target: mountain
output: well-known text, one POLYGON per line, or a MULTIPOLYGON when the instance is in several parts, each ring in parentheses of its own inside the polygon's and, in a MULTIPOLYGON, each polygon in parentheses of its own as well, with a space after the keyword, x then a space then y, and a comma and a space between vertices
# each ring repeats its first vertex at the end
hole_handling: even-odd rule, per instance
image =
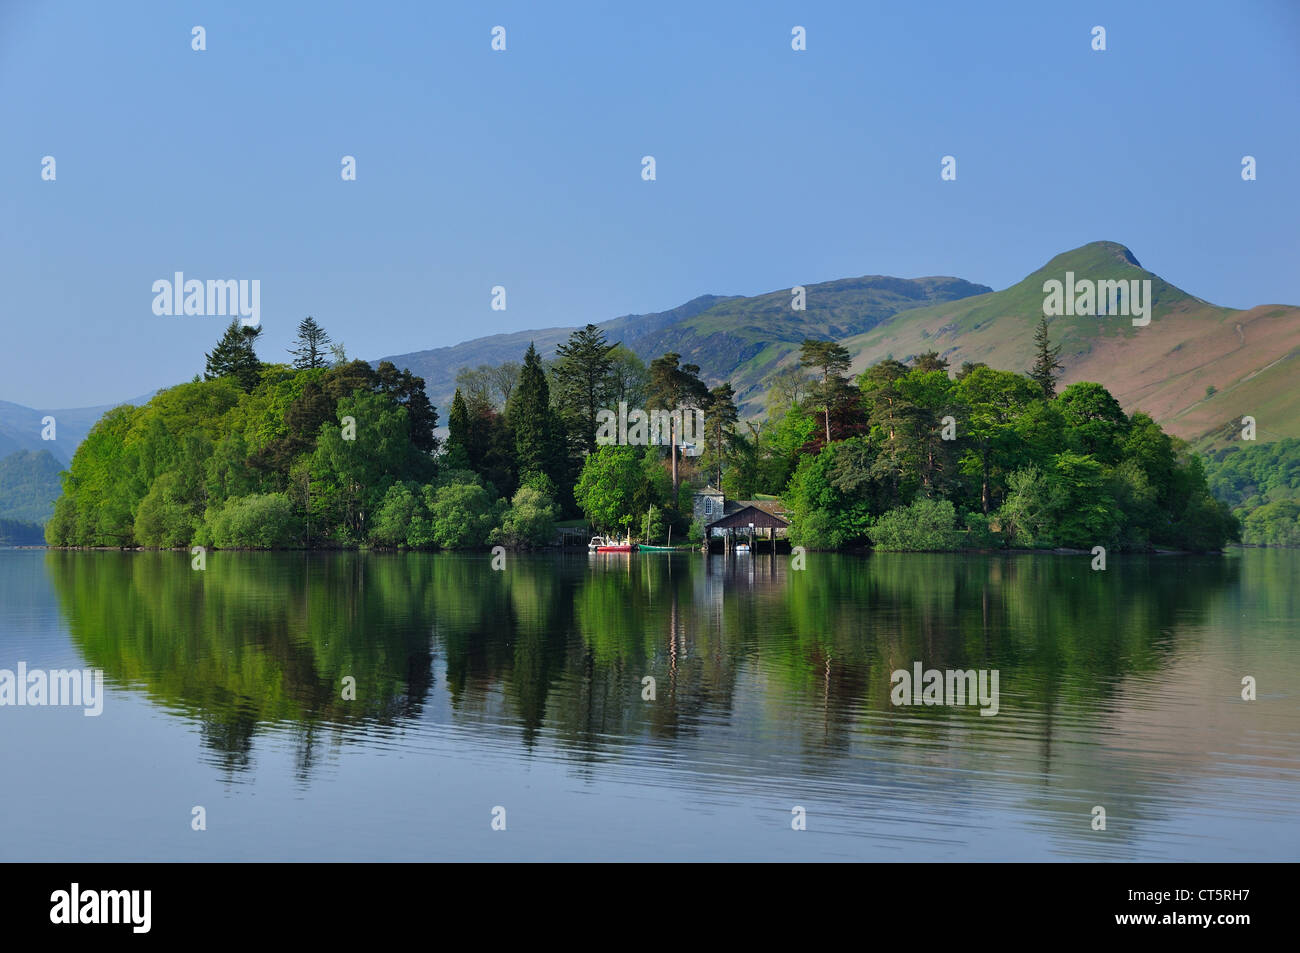
POLYGON ((1095 381, 1104 384, 1130 413, 1139 409, 1153 416, 1164 428, 1208 450, 1238 437, 1243 415, 1256 417, 1259 442, 1300 435, 1300 387, 1295 386, 1300 350, 1300 307, 1273 304, 1238 310, 1214 305, 1183 291, 1141 267, 1133 253, 1121 244, 1101 240, 1059 255, 1021 281, 1004 290, 901 312, 866 332, 845 338, 857 371, 891 355, 901 361, 928 349, 940 352, 955 370, 963 361, 983 362, 1000 369, 1027 371, 1034 361, 1033 333, 1044 307, 1044 281, 1064 281, 1068 271, 1078 280, 1127 279, 1150 280, 1154 302, 1149 326, 1134 327, 1130 316, 1056 316, 1050 322, 1051 341, 1061 344, 1062 382, 1095 381))
MULTIPOLYGON (((760 413, 768 374, 797 351, 805 337, 847 337, 867 330, 905 309, 978 295, 992 289, 949 276, 906 279, 883 276, 865 276, 805 285, 805 310, 793 311, 791 288, 751 297, 703 295, 669 311, 619 317, 600 323, 610 341, 621 341, 646 362, 670 350, 681 354, 684 363, 697 363, 706 381, 730 380, 737 391, 742 416, 760 413)), ((539 331, 492 335, 458 345, 382 358, 423 377, 431 400, 439 407, 449 407, 458 368, 520 359, 531 340, 545 359, 554 356, 555 346, 565 341, 574 328, 552 328, 539 331)))
MULTIPOLYGON (((103 414, 119 404, 113 404, 84 408, 40 410, 0 400, 0 459, 22 450, 38 452, 45 449, 64 466, 69 463, 76 448, 103 414), (55 418, 54 440, 45 440, 42 436, 45 426, 42 420, 48 416, 55 418)), ((152 395, 145 395, 122 403, 140 405, 148 402, 152 395)))
MULTIPOLYGON (((904 360, 929 349, 941 352, 955 369, 967 360, 1003 369, 1025 371, 1033 364, 1033 330, 1043 312, 1046 280, 1063 281, 1068 271, 1078 280, 1151 280, 1152 322, 1135 328, 1128 316, 1056 316, 1050 323, 1052 341, 1061 344, 1062 383, 1087 380, 1103 383, 1129 411, 1144 410, 1172 432, 1207 450, 1226 447, 1239 436, 1242 416, 1255 417, 1259 442, 1300 436, 1300 387, 1293 385, 1300 353, 1300 308, 1274 303, 1238 310, 1209 303, 1146 271, 1128 247, 1102 240, 1063 253, 1001 292, 951 276, 905 279, 876 275, 806 285, 806 310, 794 312, 790 288, 755 296, 703 295, 668 311, 617 317, 600 324, 611 341, 622 341, 646 362, 670 350, 699 365, 707 382, 732 381, 742 416, 760 415, 767 381, 773 371, 797 362, 800 342, 807 337, 840 339, 852 352, 854 372, 889 356, 904 360)), ((445 423, 458 369, 520 360, 531 340, 547 359, 575 328, 557 327, 480 337, 457 345, 382 357, 421 376, 445 423)), ((20 450, 48 450, 64 465, 95 421, 111 406, 45 412, 0 401, 0 458, 20 450), (55 416, 58 440, 41 441, 41 418, 55 416)))
POLYGON ((0 519, 40 524, 46 522, 52 514, 54 501, 61 492, 60 474, 65 465, 55 458, 48 449, 20 451, 0 459, 0 519))

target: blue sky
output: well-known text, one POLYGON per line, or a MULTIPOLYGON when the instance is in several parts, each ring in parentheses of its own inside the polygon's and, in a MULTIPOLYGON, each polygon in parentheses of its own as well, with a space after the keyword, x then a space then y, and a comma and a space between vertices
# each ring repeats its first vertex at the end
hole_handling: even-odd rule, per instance
POLYGON ((0 276, 4 284, 0 398, 47 409, 123 400, 194 376, 225 320, 153 315, 151 283, 180 269, 190 278, 259 278, 262 286, 263 359, 281 359, 300 318, 312 313, 353 356, 369 358, 449 344, 497 331, 575 324, 672 307, 702 293, 748 294, 858 274, 950 275, 1005 288, 1059 252, 1098 238, 1125 242, 1145 266, 1192 293, 1227 306, 1299 302, 1300 3, 644 3, 41 3, 0 1, 0 276), (941 156, 957 157, 957 181, 940 181, 941 156), (1258 181, 1240 180, 1244 154, 1257 157, 1258 181), (507 311, 490 310, 492 286, 507 287, 507 311), (341 181, 343 155, 357 157, 357 181, 341 181), (1090 30, 1105 25, 1108 51, 1090 49, 1090 30), (492 26, 506 27, 507 51, 490 50, 492 26), (807 28, 807 51, 791 51, 792 26, 807 28), (657 181, 641 180, 641 156, 656 157, 657 181), (57 180, 41 181, 41 158, 55 156, 57 180), (191 50, 193 25, 206 28, 207 50, 191 50))

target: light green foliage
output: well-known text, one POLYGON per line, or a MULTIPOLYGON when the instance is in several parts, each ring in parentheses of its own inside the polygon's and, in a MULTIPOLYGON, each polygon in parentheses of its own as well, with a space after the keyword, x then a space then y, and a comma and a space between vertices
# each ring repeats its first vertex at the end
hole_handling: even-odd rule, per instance
MULTIPOLYGON (((418 519, 427 519, 420 490, 412 484, 395 483, 389 488, 370 522, 369 539, 373 545, 392 548, 411 545, 410 534, 418 519)), ((423 545, 422 541, 414 545, 423 545)))
POLYGON ((168 472, 161 475, 152 485, 137 509, 134 524, 134 536, 141 545, 170 548, 188 546, 196 537, 196 531, 201 523, 201 515, 183 493, 177 474, 168 472))
POLYGON ((875 486, 869 474, 872 456, 871 447, 864 437, 830 443, 820 454, 804 457, 790 482, 786 498, 793 515, 790 537, 793 543, 809 548, 839 548, 850 543, 866 541, 871 523, 875 486))
POLYGON ((1238 443, 1209 457, 1205 464, 1208 484, 1216 497, 1225 502, 1242 522, 1241 542, 1249 545, 1298 546, 1294 505, 1300 504, 1300 438, 1287 438, 1266 444, 1238 443))
POLYGON ((246 392, 235 373, 162 390, 145 407, 119 407, 104 415, 75 453, 45 533, 49 544, 77 546, 183 546, 200 540, 216 546, 300 546, 314 541, 357 542, 365 540, 368 518, 394 483, 429 480, 433 474, 433 459, 421 447, 432 448, 433 409, 424 399, 420 379, 398 374, 387 364, 381 373, 360 362, 339 367, 296 371, 283 365, 263 365, 256 386, 246 392), (342 440, 341 416, 356 418, 356 441, 342 440), (424 430, 412 434, 409 419, 416 412, 424 430), (248 522, 265 518, 269 523, 259 531, 248 522), (281 511, 282 503, 291 507, 288 520, 281 511))
POLYGON ((600 529, 626 529, 636 519, 638 494, 645 479, 643 462, 637 448, 628 446, 603 446, 586 458, 582 472, 574 491, 575 499, 588 519, 600 529))
POLYGON ((491 531, 500 518, 500 507, 479 483, 458 483, 437 488, 429 505, 432 542, 443 549, 458 549, 484 546, 491 531))
POLYGON ((951 502, 946 500, 917 499, 909 507, 890 510, 877 519, 868 532, 877 549, 889 551, 950 551, 958 548, 963 543, 962 534, 956 529, 956 512, 951 502))
POLYGON ((1243 522, 1242 542, 1253 545, 1300 547, 1300 500, 1286 499, 1266 504, 1250 512, 1243 522))
POLYGON ((1031 547, 1040 541, 1050 543, 1050 538, 1046 538, 1053 526, 1054 509, 1049 482, 1043 473, 1034 465, 1016 471, 1008 477, 1008 490, 1005 501, 997 514, 996 521, 1011 544, 1022 547, 1031 547))
POLYGON ((287 496, 281 493, 257 494, 231 500, 219 509, 208 511, 205 518, 208 539, 218 548, 246 548, 263 549, 291 547, 301 541, 301 528, 287 496))
POLYGON ((518 490, 502 516, 501 525, 491 533, 491 542, 519 548, 531 548, 544 546, 552 542, 556 533, 556 515, 558 510, 553 499, 544 488, 533 484, 526 484, 518 490))

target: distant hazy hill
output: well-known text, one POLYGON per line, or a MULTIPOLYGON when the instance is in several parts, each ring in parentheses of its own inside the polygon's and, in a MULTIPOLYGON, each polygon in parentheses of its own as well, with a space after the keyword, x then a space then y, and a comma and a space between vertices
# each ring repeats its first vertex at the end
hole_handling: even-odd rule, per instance
POLYGON ((0 458, 0 519, 42 524, 52 515, 54 501, 61 492, 59 474, 65 466, 47 450, 22 451, 0 458))
MULTIPOLYGON (((21 450, 39 451, 48 450, 63 466, 69 463, 75 450, 97 420, 107 411, 118 405, 114 404, 83 408, 40 410, 0 400, 0 459, 21 450), (55 417, 55 440, 42 440, 43 420, 47 415, 55 417)), ((146 395, 122 403, 140 404, 147 403, 151 395, 146 395)))
POLYGON ((1165 428, 1206 448, 1223 444, 1225 435, 1238 433, 1243 415, 1256 417, 1259 442, 1300 435, 1300 387, 1296 383, 1300 345, 1300 307, 1266 304, 1243 311, 1213 305, 1172 285, 1142 268, 1130 250, 1114 242, 1095 242, 1059 255, 1018 283, 1004 290, 902 312, 872 329, 846 339, 857 371, 890 355, 902 360, 925 350, 939 350, 956 369, 963 361, 983 362, 1000 369, 1027 370, 1033 362, 1033 330, 1043 312, 1044 281, 1063 280, 1068 270, 1078 279, 1151 279, 1154 302, 1152 322, 1145 327, 1134 327, 1129 316, 1060 316, 1051 320, 1051 339, 1062 344, 1063 382, 1087 380, 1103 383, 1130 412, 1138 408, 1154 416, 1165 428))
MULTIPOLYGON (((991 289, 956 278, 944 277, 905 279, 882 276, 867 276, 806 285, 806 310, 793 311, 791 290, 787 288, 754 297, 704 295, 667 312, 619 317, 600 324, 611 341, 620 341, 647 361, 671 350, 681 354, 684 362, 699 364, 706 381, 730 380, 738 393, 743 415, 759 412, 767 375, 807 337, 846 337, 869 329, 903 309, 980 294, 991 289)), ((431 400, 442 409, 449 405, 458 368, 520 359, 530 340, 536 344, 543 357, 553 356, 555 346, 569 337, 572 327, 478 338, 459 345, 383 358, 424 377, 431 400)))

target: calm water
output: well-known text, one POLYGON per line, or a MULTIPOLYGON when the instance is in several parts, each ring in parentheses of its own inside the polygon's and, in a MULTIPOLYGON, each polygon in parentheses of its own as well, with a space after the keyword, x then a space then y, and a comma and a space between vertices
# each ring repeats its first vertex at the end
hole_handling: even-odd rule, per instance
POLYGON ((0 669, 102 668, 108 689, 100 718, 69 708, 0 707, 0 859, 917 859, 1294 860, 1300 857, 1299 552, 1250 550, 1221 557, 1111 558, 1107 572, 1091 572, 1089 556, 809 556, 806 571, 789 571, 786 559, 669 554, 513 557, 496 573, 487 556, 215 553, 198 573, 185 554, 3 551, 0 555, 0 669), (998 670, 999 714, 981 718, 978 707, 893 707, 889 673, 919 661, 927 668, 998 670), (1258 700, 1241 700, 1242 676, 1258 679, 1258 700), (1107 830, 1091 830, 1093 806, 1106 808, 1107 830), (207 830, 191 830, 193 807, 206 809, 207 830), (807 830, 791 830, 794 806, 806 809, 807 830), (490 828, 496 806, 506 808, 506 831, 490 828), (654 701, 642 700, 644 676, 656 679, 654 701), (345 676, 356 679, 356 700, 342 699, 345 676))

